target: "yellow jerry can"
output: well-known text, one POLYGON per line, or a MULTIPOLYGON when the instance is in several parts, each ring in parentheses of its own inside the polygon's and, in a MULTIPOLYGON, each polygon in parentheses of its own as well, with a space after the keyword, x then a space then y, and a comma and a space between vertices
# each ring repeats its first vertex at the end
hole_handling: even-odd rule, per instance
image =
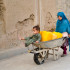
POLYGON ((52 35, 52 40, 57 39, 57 35, 53 33, 52 32, 53 37, 52 35))
POLYGON ((47 41, 52 40, 52 35, 53 37, 52 32, 42 31, 41 32, 40 30, 41 37, 41 41, 47 41))
POLYGON ((63 35, 61 33, 57 32, 53 32, 53 35, 56 35, 52 38, 54 39, 55 36, 56 39, 61 38, 62 38, 63 35))

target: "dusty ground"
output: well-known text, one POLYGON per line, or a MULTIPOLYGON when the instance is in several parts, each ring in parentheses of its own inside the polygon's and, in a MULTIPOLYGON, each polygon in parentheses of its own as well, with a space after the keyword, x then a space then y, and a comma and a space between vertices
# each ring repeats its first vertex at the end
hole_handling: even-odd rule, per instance
POLYGON ((46 62, 44 64, 40 65, 36 65, 33 60, 33 54, 28 53, 16 56, 8 59, 0 60, 0 70, 70 70, 70 52, 67 53, 69 54, 65 57, 60 57, 60 56, 62 52, 62 49, 59 53, 59 59, 57 61, 53 61, 53 59, 50 55, 49 58, 50 59, 46 60, 46 62))

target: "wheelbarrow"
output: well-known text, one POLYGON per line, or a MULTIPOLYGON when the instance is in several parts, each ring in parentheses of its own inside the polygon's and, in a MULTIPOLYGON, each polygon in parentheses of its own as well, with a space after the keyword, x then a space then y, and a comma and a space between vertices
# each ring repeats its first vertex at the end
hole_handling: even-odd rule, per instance
POLYGON ((53 59, 56 60, 58 59, 58 55, 59 49, 65 42, 67 38, 68 37, 65 37, 61 38, 53 40, 43 42, 37 43, 33 43, 32 46, 32 51, 31 49, 30 51, 28 46, 28 51, 29 53, 33 53, 34 54, 34 58, 33 58, 35 63, 39 65, 44 63, 46 59, 47 59, 49 55, 53 55, 53 59), (52 53, 48 52, 51 50, 52 50, 52 53))

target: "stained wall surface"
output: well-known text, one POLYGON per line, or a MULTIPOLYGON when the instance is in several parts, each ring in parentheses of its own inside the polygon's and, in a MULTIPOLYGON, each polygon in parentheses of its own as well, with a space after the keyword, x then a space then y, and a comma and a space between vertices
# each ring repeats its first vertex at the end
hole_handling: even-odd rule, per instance
POLYGON ((24 37, 31 36, 32 34, 32 28, 33 26, 38 24, 39 25, 40 25, 41 30, 52 31, 54 31, 56 27, 56 24, 57 16, 56 16, 58 11, 62 11, 65 12, 65 13, 68 18, 69 20, 70 18, 69 13, 70 9, 69 11, 70 5, 69 6, 70 1, 68 0, 0 0, 0 50, 5 49, 14 48, 12 47, 17 47, 20 43, 19 39, 18 38, 19 36, 24 37))

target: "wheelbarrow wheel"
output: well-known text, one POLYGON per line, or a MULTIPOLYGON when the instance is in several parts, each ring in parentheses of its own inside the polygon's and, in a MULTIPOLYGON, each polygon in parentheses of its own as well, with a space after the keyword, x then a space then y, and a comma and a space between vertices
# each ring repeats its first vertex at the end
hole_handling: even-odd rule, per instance
POLYGON ((42 57, 40 53, 36 53, 35 55, 34 53, 34 62, 39 65, 44 63, 45 59, 42 57))

